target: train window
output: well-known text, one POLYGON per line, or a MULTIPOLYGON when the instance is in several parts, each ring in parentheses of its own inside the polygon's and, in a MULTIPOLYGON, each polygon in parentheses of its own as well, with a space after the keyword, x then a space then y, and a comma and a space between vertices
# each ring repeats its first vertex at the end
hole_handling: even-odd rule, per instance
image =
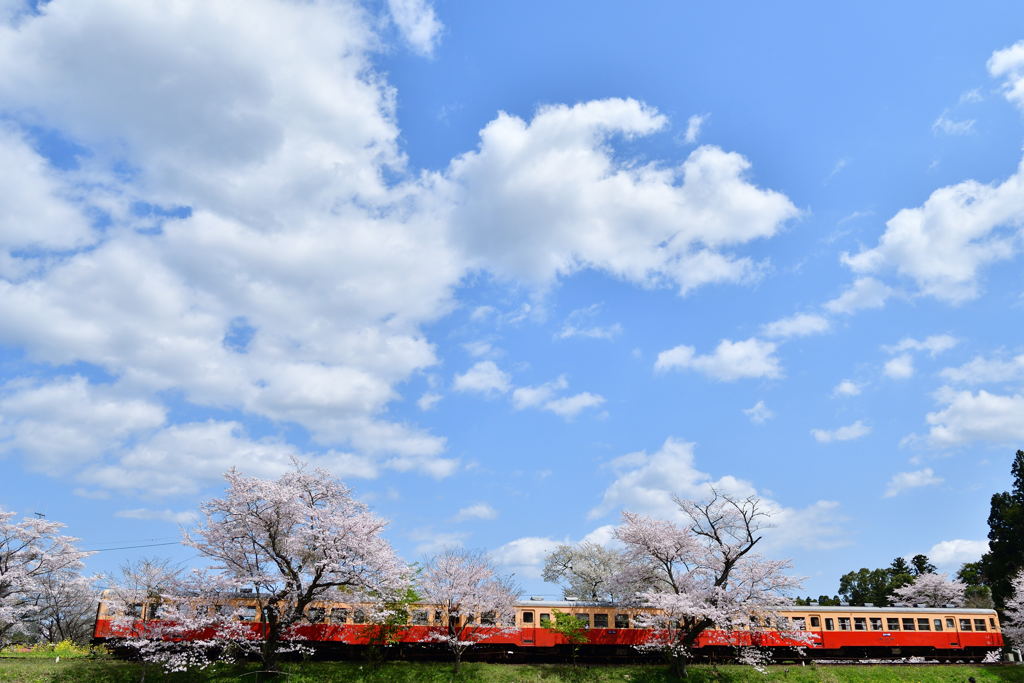
POLYGON ((620 629, 629 628, 629 614, 616 614, 614 620, 615 628, 620 629))
POLYGON ((902 618, 902 626, 904 631, 912 631, 916 630, 914 620, 913 618, 902 618))
POLYGON ((867 619, 862 617, 858 617, 854 619, 854 629, 858 631, 863 631, 867 630, 867 619))
POLYGON ((312 623, 319 623, 323 622, 325 615, 325 609, 322 607, 309 607, 307 610, 307 618, 312 623))
POLYGON ((353 623, 358 624, 362 624, 366 623, 366 614, 364 610, 360 609, 355 609, 353 615, 353 623))
POLYGON ((243 605, 236 614, 236 620, 247 622, 253 622, 257 621, 257 609, 255 605, 243 605))
POLYGON ((344 624, 348 622, 349 616, 349 610, 344 608, 332 608, 330 614, 331 615, 330 619, 333 624, 344 624))
POLYGON ((882 619, 878 617, 871 617, 870 620, 870 629, 873 631, 879 631, 883 629, 882 623, 882 619))
POLYGON ((539 621, 544 628, 550 628, 551 617, 549 613, 540 613, 539 617, 539 621))
POLYGON ((974 627, 975 631, 980 631, 982 632, 987 631, 987 628, 985 619, 974 619, 974 627))
POLYGON ((811 627, 814 628, 820 628, 820 618, 817 616, 811 616, 810 619, 811 627))
POLYGON ((933 621, 935 631, 939 632, 943 631, 943 627, 942 620, 936 617, 933 621))
POLYGON ((930 631, 930 626, 928 618, 917 618, 917 626, 919 631, 930 631))
POLYGON ((534 612, 530 611, 524 611, 521 615, 521 619, 523 624, 530 624, 534 623, 534 612))
POLYGON ((956 630, 955 620, 950 617, 946 617, 945 619, 946 625, 947 630, 956 630))
POLYGON ((411 623, 414 625, 426 625, 428 622, 428 614, 427 610, 413 610, 411 617, 411 623))
POLYGON ((609 620, 608 614, 602 613, 595 613, 593 617, 593 628, 608 628, 609 620))
POLYGON ((435 610, 434 613, 433 618, 433 622, 436 624, 440 624, 442 620, 442 612, 439 610, 435 610))
POLYGON ((481 618, 481 625, 490 626, 495 625, 497 618, 496 612, 492 611, 487 611, 482 613, 481 618))
POLYGON ((899 618, 887 618, 886 623, 887 621, 887 630, 892 631, 896 631, 900 630, 899 622, 899 618))
POLYGON ((806 618, 802 617, 794 617, 793 622, 792 629, 795 630, 802 631, 806 630, 806 618))
POLYGON ((159 618, 159 613, 161 605, 158 603, 152 603, 147 606, 147 619, 154 620, 159 618))
POLYGON ((989 623, 992 631, 996 631, 997 629, 996 625, 995 620, 994 618, 989 618, 989 623))
POLYGON ((578 613, 574 615, 581 621, 583 628, 590 628, 590 619, 589 614, 585 613, 578 613))
POLYGON ((828 631, 834 630, 834 622, 832 618, 825 618, 825 630, 830 630, 828 631))
POLYGON ((760 619, 755 615, 751 615, 750 618, 749 622, 751 626, 752 627, 756 627, 760 625, 760 619))
POLYGON ((960 631, 972 631, 971 623, 970 619, 960 619, 959 621, 960 631))
POLYGON ((845 617, 838 618, 839 626, 840 631, 850 631, 850 618, 845 617))
POLYGON ((128 605, 127 610, 127 616, 137 618, 141 618, 142 616, 143 605, 140 603, 137 603, 128 605))

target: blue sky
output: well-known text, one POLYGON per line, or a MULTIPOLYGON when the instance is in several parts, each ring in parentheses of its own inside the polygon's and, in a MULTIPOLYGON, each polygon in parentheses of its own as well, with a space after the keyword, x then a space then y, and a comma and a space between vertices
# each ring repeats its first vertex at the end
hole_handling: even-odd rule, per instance
MULTIPOLYGON (((842 572, 925 551, 946 571, 983 552, 989 495, 1008 486, 1010 456, 1024 441, 1024 353, 1019 336, 1022 305, 1024 45, 1018 4, 860 3, 855 6, 724 4, 326 2, 30 3, 0 1, 0 365, 0 450, 5 474, 0 506, 63 520, 88 549, 174 542, 231 465, 261 476, 277 476, 295 455, 327 467, 391 522, 389 538, 409 561, 451 544, 485 548, 533 594, 557 594, 538 578, 543 557, 556 543, 608 539, 621 508, 672 516, 671 494, 700 497, 711 486, 762 497, 775 516, 763 552, 792 559, 808 593, 834 592, 842 572)), ((98 553, 88 564, 98 572, 145 553, 193 561, 189 550, 170 545, 98 553)))

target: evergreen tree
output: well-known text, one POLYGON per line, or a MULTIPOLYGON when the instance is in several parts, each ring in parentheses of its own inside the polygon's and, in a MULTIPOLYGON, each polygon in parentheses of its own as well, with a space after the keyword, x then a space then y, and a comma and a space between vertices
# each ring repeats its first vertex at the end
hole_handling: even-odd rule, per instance
POLYGON ((936 572, 936 566, 930 562, 926 554, 916 554, 911 560, 912 571, 916 577, 925 574, 931 574, 936 572))
POLYGON ((1013 486, 1011 491, 997 493, 992 496, 989 519, 989 551, 982 556, 981 561, 982 570, 987 584, 991 588, 993 600, 998 607, 1002 608, 1012 593, 1011 580, 1017 572, 1024 568, 1024 451, 1017 450, 1011 468, 1013 486))

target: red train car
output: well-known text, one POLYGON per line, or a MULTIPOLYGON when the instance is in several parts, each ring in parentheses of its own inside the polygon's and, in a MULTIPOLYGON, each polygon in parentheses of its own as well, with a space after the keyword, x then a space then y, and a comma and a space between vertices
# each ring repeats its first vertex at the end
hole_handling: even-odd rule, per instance
MULTIPOLYGON (((762 629, 726 631, 710 629, 701 634, 693 650, 697 657, 729 658, 737 645, 759 645, 775 651, 784 658, 839 659, 885 659, 920 657, 942 660, 977 660, 1004 645, 998 617, 994 610, 959 608, 890 608, 850 606, 832 607, 811 606, 775 608, 770 611, 787 621, 784 625, 767 623, 762 629), (799 639, 787 638, 779 629, 800 634, 799 639), (803 645, 802 653, 794 648, 803 645)), ((637 658, 637 646, 649 642, 656 633, 636 620, 646 610, 605 603, 529 600, 517 604, 515 627, 480 626, 481 642, 467 653, 474 657, 525 658, 553 658, 564 655, 569 646, 565 638, 543 625, 557 611, 577 615, 587 626, 587 642, 580 647, 583 657, 606 658, 637 658)), ((368 622, 361 606, 338 603, 315 603, 307 609, 307 622, 298 627, 299 639, 314 647, 339 654, 353 653, 377 641, 381 629, 368 622)), ((440 612, 429 605, 411 605, 408 623, 395 629, 391 636, 405 656, 429 656, 438 652, 429 636, 442 628, 440 612)), ((241 611, 238 625, 250 638, 261 638, 265 628, 254 600, 241 595, 231 601, 241 611)), ((100 602, 94 632, 94 641, 103 642, 117 638, 106 602, 100 602)), ((157 604, 132 604, 134 632, 145 633, 156 616, 157 604)))

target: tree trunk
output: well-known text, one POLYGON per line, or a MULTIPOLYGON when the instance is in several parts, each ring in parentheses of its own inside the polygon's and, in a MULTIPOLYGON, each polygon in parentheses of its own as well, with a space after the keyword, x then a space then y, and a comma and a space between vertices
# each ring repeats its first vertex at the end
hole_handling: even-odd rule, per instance
POLYGON ((461 658, 462 653, 461 649, 455 649, 454 674, 457 676, 460 670, 461 658))

